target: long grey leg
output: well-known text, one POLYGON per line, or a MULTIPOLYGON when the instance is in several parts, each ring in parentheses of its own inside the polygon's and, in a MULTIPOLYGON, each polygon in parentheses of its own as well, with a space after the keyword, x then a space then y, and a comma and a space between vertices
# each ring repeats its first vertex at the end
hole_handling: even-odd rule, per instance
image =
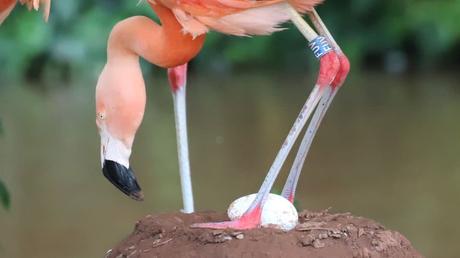
POLYGON ((314 9, 309 13, 309 17, 312 22, 314 26, 318 31, 320 35, 324 36, 327 39, 334 49, 338 54, 342 54, 342 51, 340 47, 324 23, 315 9, 314 9))
POLYGON ((318 86, 315 86, 297 118, 293 126, 285 140, 260 188, 256 198, 249 208, 247 212, 249 212, 256 208, 259 205, 263 205, 263 204, 271 189, 286 159, 296 140, 318 103, 320 99, 324 89, 318 86))
POLYGON ((187 213, 194 213, 194 203, 190 168, 189 153, 187 128, 186 99, 187 63, 183 65, 168 69, 168 75, 173 96, 176 130, 179 167, 183 204, 184 207, 182 212, 187 213))
POLYGON ((267 197, 294 143, 311 115, 320 101, 324 92, 335 79, 339 68, 337 55, 329 45, 323 36, 319 38, 317 34, 292 7, 290 11, 291 16, 291 20, 294 24, 302 33, 308 41, 310 47, 317 58, 320 59, 320 67, 317 82, 313 90, 302 109, 269 170, 259 190, 255 199, 251 204, 247 211, 238 220, 222 222, 208 223, 200 223, 192 225, 192 227, 211 228, 223 228, 246 229, 253 228, 260 225, 261 213, 267 197))
POLYGON ((285 185, 282 192, 282 196, 293 202, 296 189, 302 168, 318 128, 338 90, 343 83, 348 73, 349 67, 348 59, 344 56, 342 51, 321 19, 315 9, 309 14, 309 16, 314 26, 318 31, 320 35, 326 38, 340 58, 341 64, 341 68, 337 75, 340 78, 336 78, 328 88, 329 90, 325 94, 320 103, 318 108, 315 113, 302 141, 285 185))
POLYGON ((328 86, 324 92, 320 102, 307 129, 296 156, 293 165, 291 169, 287 180, 285 184, 281 195, 292 202, 293 202, 297 184, 306 158, 314 138, 316 134, 320 124, 326 113, 332 101, 336 94, 337 90, 330 86, 328 86))

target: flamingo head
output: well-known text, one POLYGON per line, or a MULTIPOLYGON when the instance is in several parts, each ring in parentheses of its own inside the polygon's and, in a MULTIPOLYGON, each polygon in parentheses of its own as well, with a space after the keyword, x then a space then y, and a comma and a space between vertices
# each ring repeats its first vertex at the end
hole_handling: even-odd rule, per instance
POLYGON ((98 80, 98 84, 96 88, 96 121, 101 141, 100 151, 102 171, 104 175, 111 183, 128 196, 135 200, 143 200, 143 195, 129 161, 136 132, 140 125, 143 117, 146 99, 144 82, 140 74, 140 67, 133 65, 113 65, 107 64, 98 80))

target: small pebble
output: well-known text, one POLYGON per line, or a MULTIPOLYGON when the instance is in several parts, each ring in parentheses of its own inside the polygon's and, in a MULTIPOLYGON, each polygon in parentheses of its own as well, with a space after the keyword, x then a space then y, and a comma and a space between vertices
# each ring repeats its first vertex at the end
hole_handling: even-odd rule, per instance
POLYGON ((238 231, 234 231, 236 232, 231 232, 230 235, 235 237, 242 234, 242 232, 238 231))
POLYGON ((378 246, 379 245, 379 241, 375 239, 374 238, 371 242, 372 245, 374 246, 378 246))
POLYGON ((223 232, 222 230, 214 230, 213 232, 212 230, 212 235, 215 236, 221 235, 223 232))
POLYGON ((106 258, 112 253, 112 249, 109 249, 106 253, 106 254, 105 258, 106 258))
POLYGON ((348 225, 347 227, 346 225, 346 229, 349 233, 350 232, 356 231, 356 228, 352 225, 348 225))
POLYGON ((311 246, 313 242, 316 239, 313 236, 309 235, 306 236, 301 238, 303 239, 300 240, 302 246, 311 246))
POLYGON ((342 233, 338 230, 333 230, 330 232, 330 236, 337 239, 342 237, 342 233))
POLYGON ((328 237, 328 233, 320 233, 318 237, 320 239, 327 239, 328 237))
POLYGON ((240 235, 236 235, 235 237, 240 240, 244 239, 244 235, 242 234, 238 234, 240 235))
POLYGON ((359 228, 358 231, 358 237, 360 237, 365 234, 365 230, 363 228, 359 228))
POLYGON ((232 237, 227 235, 226 235, 222 237, 223 242, 232 240, 232 237))
POLYGON ((313 247, 318 249, 321 248, 325 247, 325 244, 321 241, 319 239, 315 239, 312 244, 313 244, 313 247))

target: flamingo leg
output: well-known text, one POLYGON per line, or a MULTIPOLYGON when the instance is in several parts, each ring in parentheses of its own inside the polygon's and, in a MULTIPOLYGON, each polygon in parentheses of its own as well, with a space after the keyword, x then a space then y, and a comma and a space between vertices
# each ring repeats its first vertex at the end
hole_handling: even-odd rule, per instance
POLYGON ((348 59, 345 55, 342 50, 333 37, 315 9, 314 9, 308 14, 314 26, 320 33, 322 35, 329 41, 337 55, 339 59, 340 64, 340 68, 335 79, 334 80, 331 85, 336 88, 340 88, 344 83, 347 77, 350 70, 350 63, 348 59))
MULTIPOLYGON (((269 193, 293 145, 318 103, 320 105, 317 109, 307 132, 307 136, 304 138, 301 149, 296 159, 297 167, 301 168, 305 156, 322 119, 337 91, 337 85, 342 84, 348 72, 345 65, 348 64, 348 59, 341 58, 340 53, 344 58, 344 55, 334 49, 328 49, 328 44, 321 40, 296 11, 292 8, 292 15, 291 19, 296 26, 310 43, 312 49, 317 57, 320 58, 320 68, 317 82, 312 92, 306 102, 281 148, 260 188, 258 193, 254 201, 240 219, 234 221, 211 223, 201 223, 192 225, 192 227, 219 228, 224 228, 243 229, 254 228, 260 225, 261 215, 264 204, 269 193), (345 76, 342 75, 345 71, 345 76)), ((299 177, 294 172, 291 177, 292 184, 290 184, 294 190, 299 177)))
MULTIPOLYGON (((319 52, 323 51, 320 56, 320 67, 317 82, 306 102, 301 110, 281 148, 277 155, 262 184, 255 199, 247 210, 240 219, 233 221, 210 223, 201 223, 192 225, 192 227, 213 228, 223 229, 221 228, 246 229, 254 228, 260 225, 261 215, 264 204, 277 177, 284 163, 296 140, 309 118, 326 92, 326 99, 329 94, 327 88, 331 85, 335 78, 340 66, 339 60, 336 53, 333 51, 324 52, 322 48, 319 52)), ((305 30, 301 30, 305 37, 313 43, 316 39, 317 35, 312 35, 312 29, 305 29, 305 27, 309 27, 297 13, 293 11, 293 21, 296 26, 304 28, 305 30)))
POLYGON ((262 207, 265 201, 281 168, 297 138, 305 124, 320 100, 322 94, 325 88, 318 85, 317 84, 312 91, 306 102, 301 110, 281 148, 272 165, 257 195, 255 200, 250 207, 239 220, 213 223, 200 223, 192 225, 192 227, 201 228, 215 228, 217 229, 230 228, 243 230, 257 227, 260 223, 262 207))
POLYGON ((282 196, 293 202, 295 197, 295 193, 297 185, 303 165, 317 131, 323 118, 338 90, 343 84, 348 74, 350 66, 348 60, 322 21, 315 9, 314 9, 309 15, 315 27, 321 35, 325 37, 332 46, 337 54, 340 64, 340 68, 335 79, 329 87, 328 85, 328 94, 325 94, 318 107, 306 131, 291 169, 289 175, 282 192, 282 196))
POLYGON ((282 191, 282 196, 287 199, 293 203, 294 201, 296 188, 305 160, 310 148, 313 141, 314 136, 318 129, 320 124, 334 97, 337 92, 337 88, 333 88, 332 86, 328 86, 316 110, 303 138, 286 182, 282 191))
POLYGON ((179 166, 183 203, 184 208, 183 208, 182 212, 187 213, 194 213, 194 203, 191 178, 188 143, 186 112, 186 86, 187 64, 183 65, 168 69, 168 76, 173 96, 174 107, 176 128, 177 144, 179 166))

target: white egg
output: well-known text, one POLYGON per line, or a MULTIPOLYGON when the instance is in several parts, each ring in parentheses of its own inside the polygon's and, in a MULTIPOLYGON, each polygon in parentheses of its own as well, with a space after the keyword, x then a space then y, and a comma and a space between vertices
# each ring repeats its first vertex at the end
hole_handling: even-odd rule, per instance
MULTIPOLYGON (((261 227, 272 227, 280 229, 284 231, 288 231, 293 229, 298 223, 298 214, 296 209, 291 202, 279 195, 273 194, 269 194, 269 195, 265 204, 262 211, 261 222, 261 227)), ((239 198, 232 203, 230 205, 227 212, 228 216, 231 220, 236 220, 240 218, 245 211, 249 208, 250 204, 255 200, 256 194, 253 194, 245 196, 239 198)))

